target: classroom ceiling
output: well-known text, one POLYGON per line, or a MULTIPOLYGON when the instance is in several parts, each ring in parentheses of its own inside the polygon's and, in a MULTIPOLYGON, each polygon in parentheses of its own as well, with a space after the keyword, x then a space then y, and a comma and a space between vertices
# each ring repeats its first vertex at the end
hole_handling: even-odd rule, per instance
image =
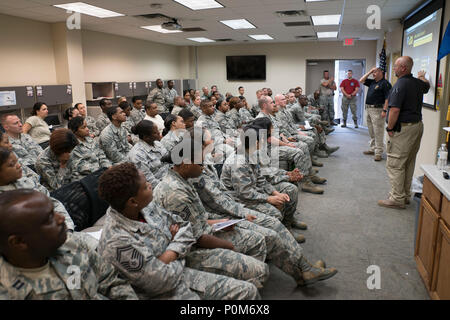
MULTIPOLYGON (((421 4, 424 0, 334 0, 315 2, 306 2, 302 0, 217 0, 224 8, 200 10, 194 11, 172 0, 84 0, 85 3, 124 14, 125 16, 109 18, 99 18, 81 14, 81 29, 85 29, 173 45, 208 45, 246 43, 262 43, 342 40, 346 38, 355 38, 361 40, 371 40, 378 39, 400 24, 400 19, 421 4), (135 16, 157 13, 178 19, 183 28, 201 28, 205 30, 164 34, 140 28, 141 26, 158 25, 169 20, 162 18, 153 18, 149 19, 135 16), (288 22, 312 23, 310 16, 315 15, 343 14, 341 25, 325 26, 302 25, 298 26, 285 26, 288 22), (369 14, 365 12, 370 5, 377 5, 381 10, 381 30, 369 30, 366 25, 369 14), (255 29, 234 30, 219 22, 219 20, 246 19, 254 25, 255 29), (203 44, 186 39, 193 37, 206 37, 210 39, 231 39, 231 41, 216 42, 203 44), (340 31, 337 39, 326 38, 317 40, 315 32, 340 31), (304 16, 279 16, 276 11, 304 10, 304 16), (274 40, 257 41, 248 36, 257 34, 269 34, 274 40), (160 4, 159 8, 155 8, 152 4, 160 4)), ((71 15, 63 9, 57 8, 51 5, 78 2, 74 0, 0 0, 0 13, 51 23, 64 22, 71 15)))

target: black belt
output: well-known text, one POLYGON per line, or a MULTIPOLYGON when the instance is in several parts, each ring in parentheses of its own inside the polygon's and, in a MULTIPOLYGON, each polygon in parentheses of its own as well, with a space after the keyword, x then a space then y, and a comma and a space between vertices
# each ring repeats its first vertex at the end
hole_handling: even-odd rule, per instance
POLYGON ((374 105, 370 104, 366 104, 366 107, 373 108, 383 108, 384 104, 376 104, 374 105))

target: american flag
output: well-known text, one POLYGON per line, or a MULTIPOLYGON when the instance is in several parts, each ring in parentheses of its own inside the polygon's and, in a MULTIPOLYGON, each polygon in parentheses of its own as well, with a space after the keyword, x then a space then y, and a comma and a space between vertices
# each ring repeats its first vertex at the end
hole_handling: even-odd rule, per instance
POLYGON ((380 54, 379 55, 380 60, 379 65, 380 69, 381 69, 385 72, 387 71, 386 62, 386 40, 384 40, 383 47, 380 54))

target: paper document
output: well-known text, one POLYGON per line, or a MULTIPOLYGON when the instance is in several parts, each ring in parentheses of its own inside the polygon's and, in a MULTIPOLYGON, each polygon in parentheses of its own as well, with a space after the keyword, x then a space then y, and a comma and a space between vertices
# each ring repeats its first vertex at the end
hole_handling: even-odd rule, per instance
POLYGON ((223 222, 216 223, 212 225, 212 227, 214 231, 218 231, 235 224, 241 221, 246 220, 244 219, 240 219, 236 220, 230 220, 223 222))
POLYGON ((448 132, 450 132, 450 127, 444 127, 443 129, 448 132))
POLYGON ((16 105, 16 96, 15 91, 0 91, 0 106, 5 106, 16 105))
POLYGON ((305 130, 311 130, 312 128, 310 125, 309 121, 306 120, 305 123, 304 128, 305 126, 305 130))
POLYGON ((98 240, 100 240, 101 235, 102 233, 102 229, 96 232, 85 232, 88 234, 98 240))

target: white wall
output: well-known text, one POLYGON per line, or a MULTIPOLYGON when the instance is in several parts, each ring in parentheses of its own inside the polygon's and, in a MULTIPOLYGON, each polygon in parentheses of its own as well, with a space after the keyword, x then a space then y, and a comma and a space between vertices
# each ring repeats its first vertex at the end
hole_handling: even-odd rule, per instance
POLYGON ((224 46, 202 46, 198 48, 199 87, 216 84, 221 93, 230 92, 237 95, 237 89, 240 85, 244 86, 246 98, 252 103, 256 102, 255 91, 263 87, 270 87, 275 94, 285 92, 290 88, 297 86, 305 87, 306 71, 306 59, 366 59, 367 65, 375 65, 376 41, 357 41, 354 47, 344 47, 342 42, 315 42, 266 44, 248 44, 224 46), (266 55, 266 81, 227 81, 226 76, 226 55, 266 55))
POLYGON ((180 72, 180 67, 179 48, 175 46, 160 44, 147 41, 112 35, 93 31, 83 30, 82 35, 82 40, 85 82, 103 82, 116 81, 120 82, 135 81, 144 81, 155 80, 159 78, 167 79, 172 78, 179 78, 180 72))
POLYGON ((0 82, 0 86, 46 85, 57 83, 53 45, 51 28, 50 24, 6 15, 0 14, 0 41, 1 45, 0 54, 0 67, 1 73, 0 82))

